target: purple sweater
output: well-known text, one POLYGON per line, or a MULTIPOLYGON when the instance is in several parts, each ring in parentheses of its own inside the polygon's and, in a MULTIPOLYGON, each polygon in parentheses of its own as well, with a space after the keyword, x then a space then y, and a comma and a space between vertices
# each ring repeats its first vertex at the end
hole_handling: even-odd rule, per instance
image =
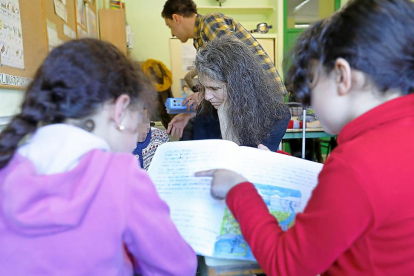
POLYGON ((196 267, 196 255, 189 245, 183 240, 170 218, 168 206, 160 199, 153 184, 145 171, 140 169, 136 158, 129 154, 122 154, 97 150, 93 150, 84 155, 76 167, 66 172, 49 175, 38 175, 31 161, 17 154, 4 169, 0 170, 0 275, 31 275, 63 275, 67 276, 96 275, 103 276, 108 275, 132 275, 133 271, 146 275, 195 275, 196 267))

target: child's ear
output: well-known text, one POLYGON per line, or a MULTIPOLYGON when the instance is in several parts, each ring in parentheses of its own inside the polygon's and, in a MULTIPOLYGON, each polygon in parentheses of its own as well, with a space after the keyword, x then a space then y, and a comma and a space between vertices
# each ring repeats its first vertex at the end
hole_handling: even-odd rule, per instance
POLYGON ((338 58, 335 62, 334 68, 335 76, 335 80, 337 84, 338 90, 339 95, 344 95, 348 93, 350 91, 352 82, 351 69, 350 65, 349 64, 346 60, 342 58, 338 58))
POLYGON ((130 102, 130 98, 129 95, 123 94, 116 99, 115 103, 114 114, 114 118, 116 125, 119 129, 120 126, 122 126, 122 121, 125 115, 125 113, 130 102))

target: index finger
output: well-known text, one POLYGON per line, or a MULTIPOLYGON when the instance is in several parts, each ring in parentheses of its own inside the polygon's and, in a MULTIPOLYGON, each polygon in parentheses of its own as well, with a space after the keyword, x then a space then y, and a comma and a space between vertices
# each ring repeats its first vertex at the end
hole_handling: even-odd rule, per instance
POLYGON ((210 170, 200 171, 195 173, 194 176, 199 177, 213 177, 215 172, 218 170, 216 169, 212 169, 210 170))

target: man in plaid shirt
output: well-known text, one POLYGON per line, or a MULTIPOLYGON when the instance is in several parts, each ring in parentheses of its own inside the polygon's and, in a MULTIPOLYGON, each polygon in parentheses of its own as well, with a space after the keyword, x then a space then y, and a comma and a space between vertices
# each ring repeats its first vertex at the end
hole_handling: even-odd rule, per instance
MULTIPOLYGON (((171 30, 171 34, 176 37, 184 44, 188 39, 193 38, 193 44, 196 49, 203 47, 205 43, 211 41, 216 37, 227 35, 233 35, 247 45, 257 56, 265 71, 268 72, 270 77, 276 80, 281 101, 286 93, 286 89, 272 61, 258 42, 242 25, 232 18, 219 13, 214 13, 206 15, 202 15, 198 14, 196 4, 191 0, 168 0, 165 4, 161 15, 165 20, 166 24, 171 30)), ((220 128, 216 111, 214 110, 213 118, 201 118, 197 116, 194 123, 194 135, 191 139, 221 139, 220 128)), ((182 136, 183 130, 190 118, 194 117, 194 114, 180 114, 172 119, 167 130, 172 136, 178 138, 182 136)), ((194 110, 197 107, 200 101, 198 93, 194 93, 186 98, 183 104, 187 104, 188 109, 192 105, 194 110)))

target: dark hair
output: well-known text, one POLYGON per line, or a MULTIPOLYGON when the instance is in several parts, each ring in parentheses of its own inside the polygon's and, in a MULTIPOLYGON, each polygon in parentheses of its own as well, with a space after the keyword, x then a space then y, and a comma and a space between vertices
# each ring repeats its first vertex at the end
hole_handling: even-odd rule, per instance
MULTIPOLYGON (((226 83, 227 91, 227 95, 226 104, 230 105, 226 115, 234 133, 241 145, 252 146, 256 146, 268 138, 276 120, 281 119, 284 114, 283 104, 279 102, 278 86, 275 79, 270 77, 264 70, 259 60, 249 47, 234 36, 229 35, 216 38, 210 42, 202 49, 197 52, 195 63, 199 76, 205 75, 213 79, 226 83)), ((210 103, 204 99, 204 89, 202 89, 200 97, 202 97, 200 113, 213 107, 210 103)))
POLYGON ((27 89, 20 113, 14 117, 8 126, 0 135, 0 168, 5 167, 14 154, 20 142, 25 136, 34 132, 39 126, 57 123, 62 123, 67 119, 86 119, 97 111, 105 102, 114 101, 122 94, 126 94, 130 96, 132 106, 141 101, 148 102, 153 89, 149 81, 142 72, 140 68, 136 66, 112 44, 94 39, 82 39, 68 42, 54 49, 45 60, 37 72, 34 79, 27 89))
POLYGON ((333 69, 336 59, 343 58, 349 62, 351 68, 361 71, 368 75, 380 91, 384 92, 390 89, 399 89, 404 94, 410 94, 414 89, 414 3, 408 0, 355 0, 350 2, 331 17, 318 22, 306 30, 299 38, 291 54, 292 65, 287 74, 286 82, 290 84, 289 89, 295 93, 305 104, 310 102, 310 84, 312 77, 311 66, 312 60, 317 60, 322 68, 328 73, 333 69))
POLYGON ((193 0, 168 0, 164 5, 163 12, 162 10, 161 16, 166 19, 172 19, 172 14, 176 14, 180 15, 184 17, 190 17, 194 14, 197 14, 197 7, 193 0))

